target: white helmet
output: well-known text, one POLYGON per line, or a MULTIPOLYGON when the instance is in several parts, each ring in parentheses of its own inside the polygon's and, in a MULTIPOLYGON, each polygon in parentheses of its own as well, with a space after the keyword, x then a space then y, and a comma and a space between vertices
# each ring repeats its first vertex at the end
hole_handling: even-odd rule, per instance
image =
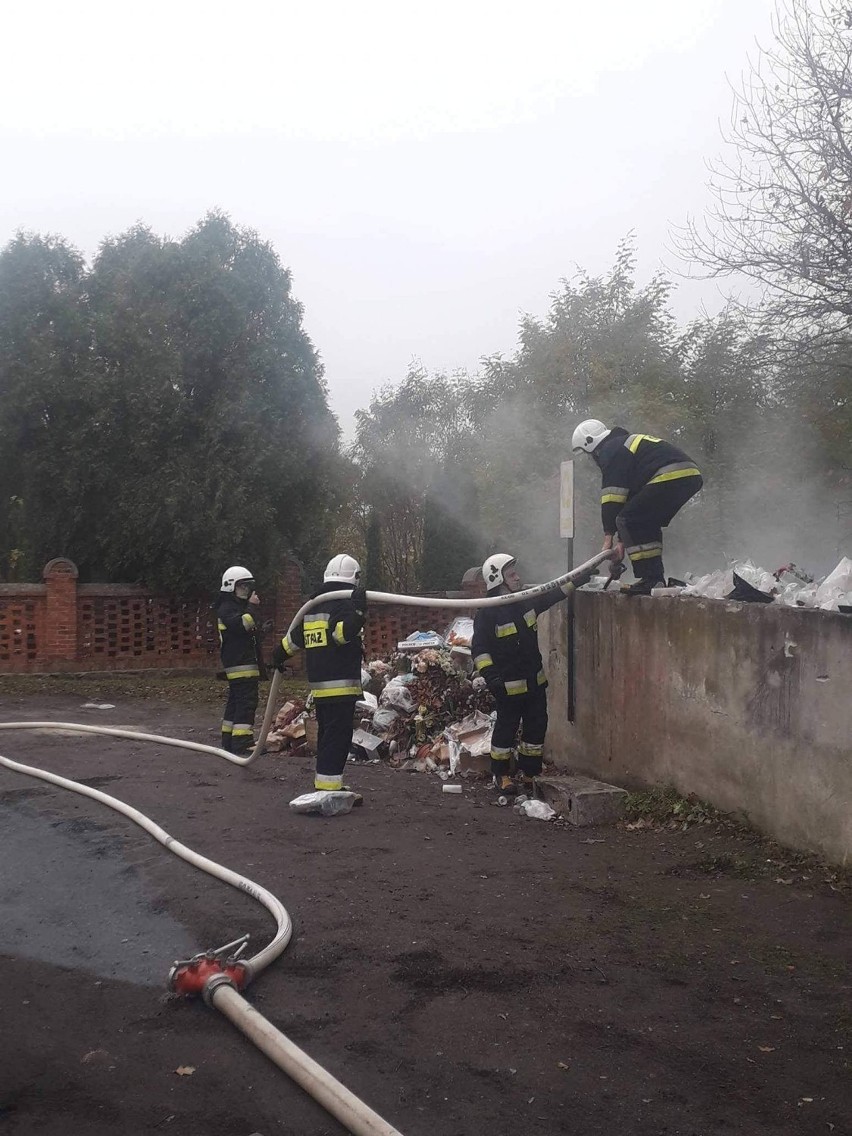
POLYGON ((240 566, 232 566, 223 574, 221 586, 221 591, 226 592, 234 592, 236 584, 241 583, 249 583, 254 584, 254 578, 252 573, 244 567, 240 566))
POLYGON ((326 567, 323 579, 324 583, 336 583, 358 585, 361 571, 359 561, 347 554, 339 554, 331 559, 326 567))
POLYGON ((499 553, 491 556, 482 564, 482 574, 486 584, 486 589, 490 591, 505 583, 504 575, 505 569, 516 562, 516 558, 507 554, 499 553))
POLYGON ((582 451, 592 453, 596 448, 612 431, 601 421, 592 419, 584 421, 576 427, 572 439, 572 448, 573 452, 582 451))

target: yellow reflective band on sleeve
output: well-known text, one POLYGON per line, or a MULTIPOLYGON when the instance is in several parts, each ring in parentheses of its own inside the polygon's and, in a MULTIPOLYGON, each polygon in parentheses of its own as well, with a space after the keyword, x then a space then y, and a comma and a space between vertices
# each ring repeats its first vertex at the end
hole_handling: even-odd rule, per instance
POLYGON ((343 622, 341 619, 335 626, 332 636, 333 640, 339 645, 344 645, 346 641, 343 628, 343 622))
POLYGON ((517 625, 513 622, 501 625, 496 625, 495 630, 496 635, 498 638, 502 637, 506 637, 517 633, 517 625))
POLYGON ((242 625, 246 631, 251 631, 255 629, 256 624, 250 613, 246 613, 241 616, 242 625))
POLYGON ((489 666, 493 666, 493 660, 490 654, 485 653, 475 656, 474 663, 477 670, 482 670, 489 666))
POLYGON ((560 586, 560 590, 567 596, 571 594, 575 589, 574 583, 570 581, 567 581, 560 586))
POLYGON ((524 618, 526 625, 530 628, 536 628, 537 614, 533 608, 524 613, 524 618))
POLYGON ((526 680, 511 680, 504 683, 508 695, 517 695, 526 694, 528 691, 528 685, 526 680))
POLYGON ((538 671, 537 680, 537 685, 541 686, 542 685, 546 684, 547 680, 544 670, 538 671))
POLYGON ((290 636, 289 632, 281 641, 281 645, 286 655, 291 657, 296 654, 299 648, 293 641, 290 636))
POLYGON ((218 632, 223 632, 227 629, 225 623, 220 619, 217 624, 218 632))
POLYGON ((653 436, 642 434, 635 434, 628 437, 624 443, 631 453, 635 454, 641 442, 646 441, 652 443, 659 443, 661 439, 653 436))
POLYGON ((701 476, 700 471, 693 466, 687 466, 679 469, 670 469, 662 471, 649 480, 648 485, 653 484, 662 483, 686 477, 701 476))
POLYGON ((623 503, 627 501, 629 494, 629 490, 627 487, 613 486, 607 486, 602 489, 601 504, 613 502, 618 503, 623 503))

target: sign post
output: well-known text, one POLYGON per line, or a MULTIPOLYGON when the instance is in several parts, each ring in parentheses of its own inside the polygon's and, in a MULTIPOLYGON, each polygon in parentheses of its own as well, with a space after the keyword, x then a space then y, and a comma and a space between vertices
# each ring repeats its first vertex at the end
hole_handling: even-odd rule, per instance
MULTIPOLYGON (((573 568, 574 552, 574 521, 575 517, 574 500, 574 463, 572 459, 561 463, 560 472, 560 537, 566 541, 566 559, 568 572, 573 568)), ((573 722, 575 717, 574 660, 574 618, 572 610, 567 617, 566 665, 567 669, 567 717, 569 722, 573 722)))

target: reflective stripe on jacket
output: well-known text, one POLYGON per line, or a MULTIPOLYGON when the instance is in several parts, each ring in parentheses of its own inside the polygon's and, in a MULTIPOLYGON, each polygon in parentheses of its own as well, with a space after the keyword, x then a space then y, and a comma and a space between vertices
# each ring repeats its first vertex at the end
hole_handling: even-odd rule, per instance
POLYGON ((690 457, 677 447, 652 435, 632 434, 617 426, 593 454, 602 474, 601 511, 604 532, 613 536, 616 531, 616 518, 629 499, 649 484, 658 484, 690 476, 700 476, 700 472, 690 457))

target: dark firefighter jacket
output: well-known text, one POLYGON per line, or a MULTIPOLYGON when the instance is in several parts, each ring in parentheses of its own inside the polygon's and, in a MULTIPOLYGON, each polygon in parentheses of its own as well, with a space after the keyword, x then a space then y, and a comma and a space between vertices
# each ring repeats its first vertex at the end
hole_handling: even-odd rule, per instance
MULTIPOLYGON (((272 658, 273 664, 278 666, 301 649, 305 650, 306 666, 309 685, 315 699, 361 697, 362 630, 364 625, 364 613, 357 610, 350 599, 338 599, 319 604, 307 613, 302 623, 275 645, 272 658)), ((323 586, 315 595, 344 590, 347 585, 332 583, 323 586)))
POLYGON ((689 476, 700 476, 700 472, 690 457, 677 447, 658 438, 643 434, 630 434, 621 427, 616 427, 592 454, 602 472, 601 510, 604 533, 611 535, 616 534, 616 519, 626 502, 647 485, 663 483, 689 476))
POLYGON ((537 616, 574 592, 574 585, 567 582, 559 588, 540 596, 513 604, 477 609, 474 620, 474 629, 471 648, 474 664, 492 690, 495 684, 503 683, 508 696, 522 695, 547 684, 538 643, 537 616))
POLYGON ((233 593, 222 592, 217 606, 217 622, 221 646, 221 660, 227 679, 260 679, 260 649, 261 629, 258 620, 259 611, 257 605, 250 605, 247 600, 238 599, 233 593))

